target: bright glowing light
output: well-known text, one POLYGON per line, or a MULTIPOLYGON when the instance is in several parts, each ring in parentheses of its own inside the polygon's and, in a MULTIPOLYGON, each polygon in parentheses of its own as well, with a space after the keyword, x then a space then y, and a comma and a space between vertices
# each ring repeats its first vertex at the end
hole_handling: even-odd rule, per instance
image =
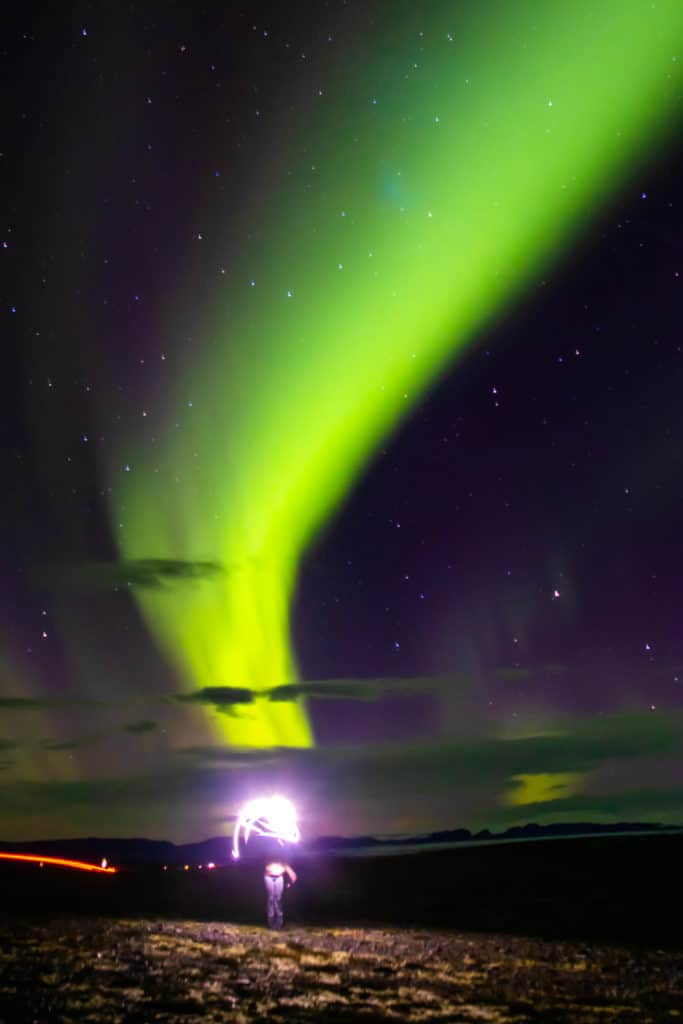
POLYGON ((116 873, 117 869, 113 867, 106 866, 106 860, 102 862, 102 866, 74 860, 55 857, 24 854, 0 853, 0 859, 24 862, 33 862, 38 863, 41 867, 46 864, 91 872, 102 873, 116 873))
POLYGON ((297 822, 295 807, 289 800, 280 796, 274 795, 270 797, 259 798, 251 801, 242 808, 236 823, 233 836, 233 858, 239 859, 240 836, 246 845, 252 834, 258 836, 290 843, 297 843, 301 837, 297 822))

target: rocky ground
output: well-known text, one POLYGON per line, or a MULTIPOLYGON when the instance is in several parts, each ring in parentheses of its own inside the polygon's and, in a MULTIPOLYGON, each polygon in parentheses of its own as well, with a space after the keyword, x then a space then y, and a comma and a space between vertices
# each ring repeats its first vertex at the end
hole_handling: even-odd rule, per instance
POLYGON ((48 919, 6 919, 0 923, 0 1023, 5 1024, 105 1024, 256 1022, 416 1022, 541 1022, 567 1024, 683 1021, 683 954, 652 949, 643 951, 604 945, 542 941, 528 938, 395 929, 295 927, 276 934, 255 926, 172 920, 126 920, 61 916, 48 919))

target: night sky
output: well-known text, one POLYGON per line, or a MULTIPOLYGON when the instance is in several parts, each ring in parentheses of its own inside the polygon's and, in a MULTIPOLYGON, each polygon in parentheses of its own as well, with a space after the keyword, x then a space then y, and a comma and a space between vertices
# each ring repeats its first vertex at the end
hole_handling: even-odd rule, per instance
POLYGON ((676 0, 562 3, 558 0, 332 0, 289 4, 24 6, 4 34, 2 277, 2 508, 0 602, 0 839, 100 835, 192 840, 227 832, 242 799, 276 789, 298 802, 303 834, 401 834, 456 827, 501 829, 526 822, 683 822, 683 454, 682 213, 683 11, 676 0))

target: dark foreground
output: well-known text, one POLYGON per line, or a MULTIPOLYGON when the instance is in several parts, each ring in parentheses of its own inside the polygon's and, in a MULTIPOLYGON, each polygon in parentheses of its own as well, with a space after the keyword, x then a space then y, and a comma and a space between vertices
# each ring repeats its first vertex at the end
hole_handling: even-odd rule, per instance
MULTIPOLYGON (((285 896, 286 920, 293 925, 346 925, 445 929, 457 932, 524 935, 544 938, 683 950, 683 835, 541 842, 428 851, 411 855, 358 858, 310 857, 294 861, 300 880, 285 896)), ((117 874, 91 876, 78 871, 0 863, 0 914, 59 913, 109 917, 197 919, 259 925, 265 918, 265 897, 261 863, 232 863, 210 871, 191 864, 188 871, 158 866, 123 866, 117 874)))
POLYGON ((456 934, 430 930, 300 927, 273 934, 257 926, 188 921, 132 920, 59 916, 45 919, 5 919, 0 925, 0 1021, 4 1024, 115 1024, 252 1022, 330 1024, 334 1022, 470 1022, 572 1024, 679 1021, 683 1019, 683 957, 678 953, 497 935, 456 934))
POLYGON ((261 864, 227 864, 214 870, 129 865, 114 875, 90 875, 71 870, 5 863, 0 873, 0 1024, 212 1024, 372 1022, 464 1021, 563 1024, 683 1022, 683 836, 559 841, 435 851, 395 857, 309 858, 296 863, 300 881, 285 894, 286 931, 276 934, 263 929, 265 897, 261 864))

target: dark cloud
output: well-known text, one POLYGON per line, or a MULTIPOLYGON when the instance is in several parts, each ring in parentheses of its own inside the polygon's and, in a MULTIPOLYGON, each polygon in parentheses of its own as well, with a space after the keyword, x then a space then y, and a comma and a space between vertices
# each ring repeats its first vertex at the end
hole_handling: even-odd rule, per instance
POLYGON ((49 702, 35 699, 18 697, 0 697, 0 710, 4 711, 13 710, 42 710, 49 706, 49 702))
POLYGON ((0 760, 0 771, 6 771, 13 767, 14 763, 13 761, 6 759, 4 760, 0 760))
POLYGON ((182 782, 182 775, 172 771, 149 776, 48 782, 20 782, 4 785, 0 790, 3 802, 20 806, 25 804, 36 812, 47 813, 52 809, 69 808, 81 805, 101 808, 106 819, 112 807, 130 805, 133 811, 136 804, 149 807, 149 803, 165 798, 170 802, 173 798, 169 785, 177 788, 182 782))
POLYGON ((242 687, 210 686, 188 693, 175 695, 173 700, 182 703, 193 703, 212 706, 220 712, 227 712, 235 705, 252 703, 255 695, 251 689, 242 687))
POLYGON ((129 723, 124 726, 124 731, 133 734, 143 734, 155 731, 158 727, 157 723, 148 719, 143 719, 138 721, 129 723))
POLYGON ((275 702, 293 701, 302 698, 337 700, 374 701, 393 695, 425 694, 443 689, 447 686, 459 688, 463 680, 437 677, 411 677, 407 678, 395 677, 364 679, 330 679, 301 681, 272 688, 266 692, 269 700, 275 702))
POLYGON ((77 696, 72 695, 68 696, 35 699, 19 697, 0 697, 0 712, 9 711, 37 711, 75 709, 107 708, 112 706, 111 702, 96 699, 89 696, 77 696))
POLYGON ((671 752, 680 742, 683 719, 681 715, 659 716, 651 714, 618 714, 564 722, 556 729, 549 729, 546 734, 507 739, 494 738, 481 740, 461 748, 468 765, 483 772, 503 772, 511 774, 578 772, 587 771, 601 762, 617 758, 631 759, 671 752))
POLYGON ((194 746, 179 749, 178 754, 204 764, 219 763, 248 764, 270 763, 276 760, 296 759, 302 756, 303 751, 292 748, 235 748, 212 746, 194 746))
POLYGON ((36 581, 49 589, 98 590, 112 590, 128 588, 160 589, 183 583, 212 579, 226 571, 219 563, 208 561, 187 561, 176 559, 139 559, 126 561, 95 563, 83 566, 60 566, 41 571, 36 577, 36 581))
POLYGON ((547 819, 551 814, 555 819, 559 810, 564 821, 580 822, 603 821, 645 821, 655 824, 660 818, 671 823, 673 815, 683 827, 683 788, 641 788, 626 792, 621 791, 611 794, 599 794, 581 793, 564 798, 560 802, 553 800, 527 804, 520 808, 501 809, 498 816, 502 822, 519 818, 521 809, 525 818, 537 820, 547 819))
POLYGON ((370 793, 380 809, 383 799, 390 795, 405 805, 422 804, 427 793, 432 803, 442 794, 451 800, 454 810, 462 802, 468 806, 467 815, 474 815, 474 807, 495 809, 514 776, 589 772, 601 765, 624 761, 640 761, 667 755, 680 756, 683 751, 683 715, 622 714, 586 720, 568 720, 547 734, 509 739, 491 735, 483 735, 470 740, 396 744, 318 748, 307 753, 311 762, 307 769, 325 791, 328 800, 366 798, 370 793))
POLYGON ((224 773, 203 765, 189 767, 186 760, 170 758, 166 770, 122 777, 47 782, 9 781, 0 785, 0 803, 8 813, 14 812, 32 822, 56 816, 60 820, 77 818, 84 813, 84 820, 101 822, 103 828, 112 826, 117 819, 124 822, 119 834, 127 834, 131 817, 143 826, 156 817, 158 809, 163 809, 163 818, 170 832, 179 814, 192 814, 195 807, 230 795, 229 784, 224 773))
POLYGON ((44 750, 51 751, 70 751, 79 749, 86 744, 83 742, 72 741, 58 742, 44 741, 41 745, 44 750))
POLYGON ((0 751, 4 751, 16 748, 17 744, 11 740, 0 738, 0 751))
MULTIPOLYGON (((262 790, 295 794, 308 834, 427 831, 440 827, 502 828, 531 821, 662 821, 676 824, 683 794, 660 785, 662 757, 679 772, 683 758, 683 716, 650 714, 599 715, 591 719, 564 719, 545 734, 507 738, 488 734, 462 741, 353 745, 310 748, 239 748, 217 745, 194 745, 168 752, 163 771, 120 778, 47 783, 12 782, 13 776, 4 771, 0 802, 17 835, 31 835, 37 820, 44 831, 48 822, 67 823, 71 830, 106 829, 108 834, 130 834, 136 827, 161 838, 192 839, 205 830, 221 807, 220 820, 226 823, 247 792, 262 790), (558 778, 557 799, 553 799, 552 780, 538 802, 515 806, 506 801, 517 775, 581 773, 581 793, 569 793, 558 778), (589 791, 595 781, 616 790, 612 795, 589 791), (643 781, 651 764, 653 768, 651 788, 643 781), (595 773, 603 768, 603 782, 595 773)), ((69 743, 56 748, 74 749, 69 743)))
POLYGON ((376 682, 331 680, 317 682, 313 681, 287 684, 276 687, 268 691, 268 699, 273 702, 286 702, 295 701, 301 698, 332 699, 375 700, 383 694, 376 682))

